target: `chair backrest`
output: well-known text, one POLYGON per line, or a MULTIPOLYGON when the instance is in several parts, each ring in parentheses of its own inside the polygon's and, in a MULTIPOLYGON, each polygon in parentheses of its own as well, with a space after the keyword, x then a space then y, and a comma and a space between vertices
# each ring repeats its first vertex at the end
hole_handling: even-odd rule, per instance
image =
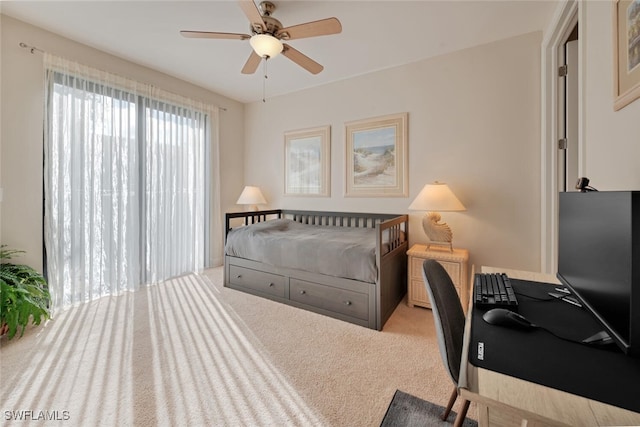
POLYGON ((445 366, 455 384, 458 385, 462 353, 465 318, 461 303, 458 294, 450 277, 442 265, 434 260, 425 260, 423 264, 423 277, 430 300, 435 323, 440 352, 445 366))

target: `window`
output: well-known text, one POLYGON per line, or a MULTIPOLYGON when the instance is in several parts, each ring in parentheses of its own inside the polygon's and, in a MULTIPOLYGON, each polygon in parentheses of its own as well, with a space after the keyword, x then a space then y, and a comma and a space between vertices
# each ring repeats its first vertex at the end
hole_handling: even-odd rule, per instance
POLYGON ((211 130, 213 110, 197 103, 177 102, 157 96, 156 89, 72 63, 66 70, 60 70, 59 57, 54 59, 47 72, 45 143, 45 240, 47 274, 55 309, 138 288, 140 284, 154 283, 175 276, 200 270, 208 265, 211 130))

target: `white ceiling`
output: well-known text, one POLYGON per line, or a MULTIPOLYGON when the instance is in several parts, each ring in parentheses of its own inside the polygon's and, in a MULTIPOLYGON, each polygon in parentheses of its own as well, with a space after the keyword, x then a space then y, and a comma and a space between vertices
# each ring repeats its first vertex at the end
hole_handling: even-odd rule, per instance
MULTIPOLYGON (((325 70, 314 76, 280 54, 268 62, 266 88, 268 97, 297 91, 306 88, 412 62, 477 45, 546 28, 559 0, 485 0, 359 1, 272 0, 277 5, 273 17, 281 21, 284 27, 335 16, 341 21, 343 29, 341 34, 289 41, 290 45, 323 65, 325 70)), ((2 13, 106 52, 179 78, 241 102, 250 102, 262 99, 264 74, 262 65, 254 75, 242 75, 240 71, 251 51, 248 40, 187 39, 178 34, 181 29, 242 33, 249 33, 249 22, 235 0, 206 1, 1 1, 0 6, 2 13)))

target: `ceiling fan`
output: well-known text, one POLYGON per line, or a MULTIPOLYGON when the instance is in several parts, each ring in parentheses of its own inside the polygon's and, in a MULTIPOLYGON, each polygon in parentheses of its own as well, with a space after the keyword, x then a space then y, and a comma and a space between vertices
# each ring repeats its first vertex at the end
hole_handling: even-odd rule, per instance
POLYGON ((251 34, 196 31, 180 31, 182 36, 190 38, 199 38, 249 40, 253 50, 242 70, 242 74, 253 74, 263 58, 267 59, 272 58, 280 53, 313 74, 317 74, 323 70, 323 66, 282 41, 292 40, 340 33, 342 29, 340 21, 334 17, 305 23, 283 28, 281 22, 271 16, 276 7, 271 1, 262 1, 258 8, 252 0, 237 0, 249 20, 251 34))

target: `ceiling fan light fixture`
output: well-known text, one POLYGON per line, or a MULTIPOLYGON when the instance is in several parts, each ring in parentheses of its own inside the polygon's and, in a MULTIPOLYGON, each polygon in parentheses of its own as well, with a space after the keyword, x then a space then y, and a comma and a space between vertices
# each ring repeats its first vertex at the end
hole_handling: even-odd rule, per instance
POLYGON ((283 49, 283 45, 281 41, 275 37, 271 35, 267 34, 256 34, 251 37, 250 42, 251 47, 253 48, 257 55, 261 57, 265 57, 272 58, 278 55, 283 49))

